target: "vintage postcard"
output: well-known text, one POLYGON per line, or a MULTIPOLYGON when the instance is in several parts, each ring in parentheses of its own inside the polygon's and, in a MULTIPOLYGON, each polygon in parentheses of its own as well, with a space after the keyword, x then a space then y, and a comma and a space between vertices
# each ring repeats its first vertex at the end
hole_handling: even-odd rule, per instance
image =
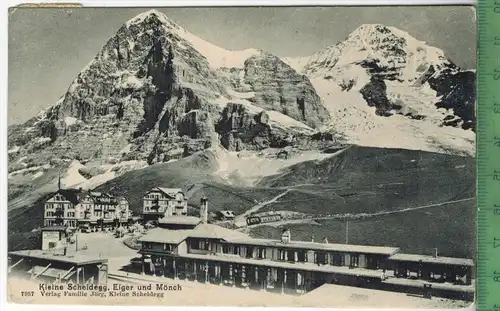
POLYGON ((14 8, 9 12, 8 205, 8 301, 26 304, 318 307, 357 308, 454 308, 472 305, 475 294, 476 191, 475 182, 476 24, 473 6, 356 7, 14 8))

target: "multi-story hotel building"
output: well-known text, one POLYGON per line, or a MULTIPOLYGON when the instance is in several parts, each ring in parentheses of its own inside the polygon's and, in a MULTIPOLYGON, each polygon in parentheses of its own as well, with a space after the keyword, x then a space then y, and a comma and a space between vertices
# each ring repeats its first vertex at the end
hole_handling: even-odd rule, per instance
POLYGON ((78 225, 78 220, 81 216, 79 213, 77 216, 77 207, 85 193, 80 189, 59 189, 59 190, 46 199, 44 206, 44 226, 62 225, 74 228, 78 225))
POLYGON ((142 273, 224 285, 288 292, 306 292, 326 283, 330 283, 386 289, 418 287, 422 287, 422 282, 433 282, 434 289, 440 289, 461 294, 468 291, 473 291, 472 279, 473 261, 468 259, 401 254, 398 247, 387 247, 293 241, 289 230, 284 230, 280 240, 260 239, 253 238, 243 233, 207 223, 207 202, 205 198, 201 205, 201 217, 177 216, 167 217, 159 221, 159 226, 140 238, 142 259, 142 273))
POLYGON ((79 227, 93 229, 91 228, 108 227, 114 227, 125 224, 128 224, 132 216, 128 200, 123 197, 115 197, 107 193, 91 191, 82 197, 80 204, 77 207, 79 217, 78 221, 79 227))
POLYGON ((150 221, 157 221, 162 218, 172 216, 182 216, 187 215, 187 200, 183 191, 179 188, 170 188, 156 187, 145 193, 143 200, 143 219, 145 222, 150 221))
POLYGON ((49 197, 45 202, 44 217, 44 226, 62 225, 72 228, 84 228, 111 227, 128 223, 132 216, 130 209, 129 202, 124 197, 115 197, 106 193, 92 191, 88 192, 78 189, 60 189, 49 197))

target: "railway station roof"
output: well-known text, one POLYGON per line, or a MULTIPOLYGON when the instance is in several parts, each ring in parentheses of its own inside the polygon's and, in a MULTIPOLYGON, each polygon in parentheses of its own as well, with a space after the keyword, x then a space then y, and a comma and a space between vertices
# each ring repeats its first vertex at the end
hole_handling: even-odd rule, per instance
POLYGON ((472 259, 461 258, 447 257, 436 256, 432 256, 413 254, 398 253, 391 256, 390 260, 396 261, 415 262, 419 262, 433 264, 453 265, 460 266, 474 266, 474 263, 472 259))
POLYGON ((53 251, 46 251, 37 249, 35 250, 26 250, 14 251, 7 253, 11 256, 15 256, 25 258, 46 260, 55 262, 72 263, 70 264, 80 265, 98 263, 103 263, 108 261, 108 259, 97 256, 93 256, 88 254, 70 253, 66 255, 59 254, 53 251))
POLYGON ((261 239, 249 238, 245 239, 233 238, 227 242, 244 244, 249 245, 268 246, 297 249, 321 250, 326 251, 354 253, 371 254, 392 255, 398 252, 400 248, 394 247, 375 246, 363 245, 341 244, 298 241, 292 241, 284 243, 279 240, 261 239))

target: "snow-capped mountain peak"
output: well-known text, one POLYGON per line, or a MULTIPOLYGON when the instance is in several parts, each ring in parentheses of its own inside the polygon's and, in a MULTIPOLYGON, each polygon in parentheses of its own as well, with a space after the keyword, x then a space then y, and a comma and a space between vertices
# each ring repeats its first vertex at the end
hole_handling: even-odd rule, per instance
POLYGON ((134 24, 139 24, 149 18, 156 18, 166 25, 171 24, 175 24, 167 15, 161 12, 156 9, 152 9, 145 12, 139 14, 129 20, 124 24, 128 27, 129 27, 134 24))
POLYGON ((429 46, 424 42, 416 39, 406 32, 399 29, 378 24, 365 24, 358 27, 343 41, 329 47, 324 50, 314 54, 304 66, 303 70, 306 74, 316 76, 335 76, 357 65, 370 66, 375 70, 381 70, 390 71, 396 79, 410 83, 415 81, 428 71, 432 66, 434 71, 446 66, 455 67, 446 58, 443 51, 437 48, 429 46))
POLYGON ((156 19, 171 32, 191 44, 194 49, 201 52, 213 69, 224 68, 244 68, 244 62, 250 57, 261 54, 261 50, 252 48, 236 51, 227 50, 211 43, 191 33, 174 22, 165 14, 155 9, 153 9, 146 12, 142 13, 131 19, 126 24, 127 27, 136 26, 149 21, 149 19, 156 19))
POLYGON ((446 58, 443 51, 415 38, 407 32, 396 28, 377 24, 363 24, 358 27, 343 40, 307 57, 284 58, 283 61, 310 78, 316 90, 323 100, 331 115, 330 131, 341 132, 352 142, 363 145, 400 147, 430 150, 461 150, 471 155, 474 151, 474 133, 469 129, 474 129, 475 75, 473 71, 462 70, 446 58))
POLYGON ((136 25, 141 23, 150 18, 154 18, 159 20, 160 21, 165 24, 175 24, 167 15, 163 13, 156 9, 151 9, 149 10, 139 14, 128 20, 125 24, 128 27, 135 24, 136 25))

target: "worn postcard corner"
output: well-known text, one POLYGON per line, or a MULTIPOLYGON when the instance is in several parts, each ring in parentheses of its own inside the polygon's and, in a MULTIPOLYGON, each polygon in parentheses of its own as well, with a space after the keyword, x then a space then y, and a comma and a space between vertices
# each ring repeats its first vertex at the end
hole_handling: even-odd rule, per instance
POLYGON ((76 3, 22 3, 11 8, 69 8, 82 7, 82 4, 76 3))

